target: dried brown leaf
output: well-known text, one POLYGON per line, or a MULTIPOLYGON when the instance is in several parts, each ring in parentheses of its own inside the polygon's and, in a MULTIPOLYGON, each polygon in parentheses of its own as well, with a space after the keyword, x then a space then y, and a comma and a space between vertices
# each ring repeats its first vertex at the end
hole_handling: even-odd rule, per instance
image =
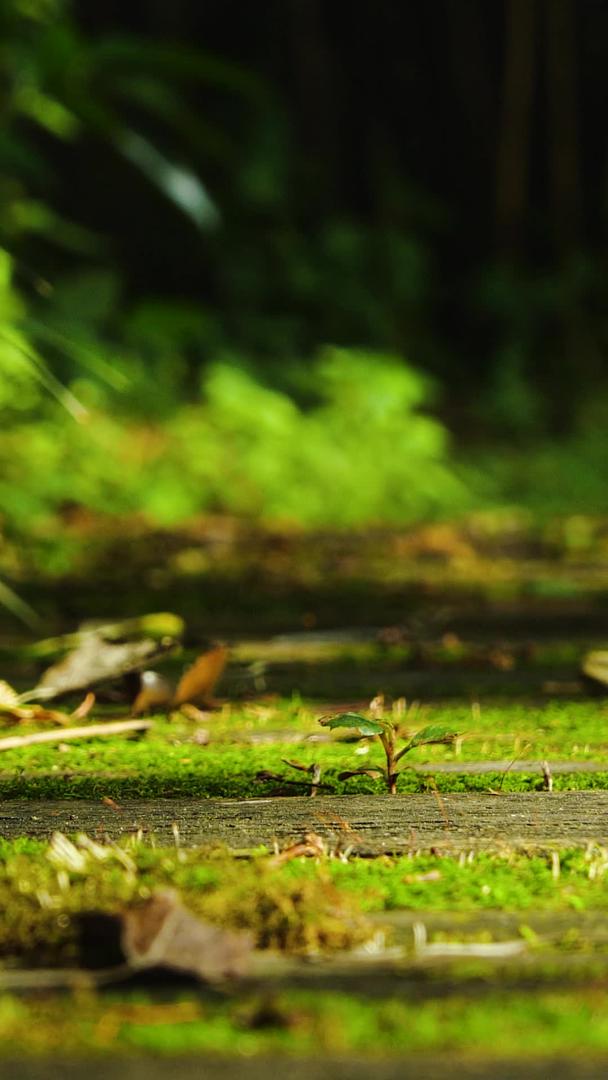
POLYGON ((143 904, 126 909, 122 914, 122 949, 128 963, 135 968, 162 966, 171 970, 197 976, 206 981, 214 981, 241 976, 245 973, 254 939, 250 933, 228 931, 203 922, 183 907, 177 894, 171 890, 154 895, 143 904))
POLYGON ((304 856, 309 857, 321 857, 327 855, 327 846, 322 836, 313 832, 305 834, 304 840, 291 845, 284 849, 279 853, 271 857, 269 861, 271 866, 277 866, 296 858, 304 856))
POLYGON ((138 670, 164 655, 176 646, 174 639, 164 638, 160 641, 149 639, 121 642, 108 642, 99 634, 91 632, 83 635, 77 647, 58 663, 53 665, 45 671, 36 689, 36 694, 40 697, 49 698, 80 690, 86 690, 95 684, 120 677, 130 672, 138 670))
POLYGON ((216 684, 224 671, 228 658, 228 649, 221 644, 200 655, 189 669, 183 675, 178 684, 173 701, 174 706, 178 707, 184 704, 200 704, 204 705, 208 703, 216 684))
POLYGON ((102 803, 107 806, 114 811, 122 813, 124 809, 116 801, 109 796, 104 796, 101 800, 102 803))
POLYGON ((131 711, 133 715, 137 716, 147 712, 160 711, 167 711, 171 706, 173 698, 173 688, 171 684, 166 678, 154 671, 146 670, 141 673, 140 680, 140 688, 133 703, 131 711))
POLYGON ((11 708, 14 706, 18 706, 20 699, 18 694, 10 684, 3 680, 0 680, 0 710, 6 707, 11 708))
POLYGON ((25 704, 12 706, 0 704, 0 721, 10 725, 24 722, 37 723, 49 722, 64 725, 70 725, 70 716, 58 710, 51 710, 37 704, 25 704))
POLYGON ((208 710, 201 709, 194 705, 185 702, 180 708, 176 716, 180 715, 191 721, 198 723, 204 723, 209 721, 214 715, 208 710))
POLYGON ((71 718, 78 719, 85 719, 91 711, 97 698, 93 692, 89 692, 78 707, 71 713, 71 718))

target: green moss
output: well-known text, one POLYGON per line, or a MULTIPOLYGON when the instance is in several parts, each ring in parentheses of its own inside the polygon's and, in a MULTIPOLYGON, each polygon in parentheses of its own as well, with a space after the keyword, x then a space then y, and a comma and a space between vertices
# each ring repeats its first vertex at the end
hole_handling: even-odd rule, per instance
POLYGON ((253 930, 258 946, 303 953, 349 948, 372 934, 368 918, 372 913, 399 910, 475 912, 480 909, 518 912, 587 910, 591 912, 608 910, 608 857, 603 849, 561 851, 558 877, 555 873, 555 860, 550 855, 505 853, 463 857, 428 855, 375 859, 299 858, 279 864, 264 851, 241 859, 221 849, 161 849, 131 841, 118 846, 99 847, 82 841, 72 852, 20 840, 0 846, 0 955, 35 964, 72 963, 77 955, 74 916, 83 911, 116 912, 123 904, 146 898, 156 889, 175 887, 191 910, 216 924, 253 930))
MULTIPOLYGON (((284 758, 322 765, 322 780, 335 792, 382 792, 383 782, 365 777, 340 782, 337 775, 343 770, 382 764, 382 752, 378 743, 368 740, 341 743, 289 742, 251 745, 246 741, 257 733, 288 731, 314 736, 321 733, 314 711, 294 700, 227 709, 208 715, 209 746, 199 745, 195 726, 182 720, 155 718, 153 730, 140 740, 115 737, 28 747, 3 752, 0 758, 0 791, 5 798, 148 797, 245 797, 277 792, 306 793, 303 775, 284 765, 284 758), (262 770, 283 776, 284 782, 265 782, 256 778, 262 770)), ((475 709, 459 705, 425 707, 412 714, 406 725, 410 732, 430 722, 444 724, 462 733, 463 738, 455 749, 437 746, 414 751, 406 760, 417 765, 451 761, 504 760, 505 770, 488 775, 436 774, 435 781, 440 792, 477 791, 499 788, 506 792, 535 790, 543 785, 539 771, 521 774, 506 767, 511 760, 577 760, 606 763, 606 771, 554 776, 555 790, 604 789, 608 787, 608 709, 601 703, 550 702, 545 706, 502 704, 475 709)), ((408 769, 398 781, 402 793, 424 790, 430 781, 408 769)), ((23 733, 34 729, 22 724, 23 733)))
POLYGON ((411 1000, 404 996, 366 1001, 353 994, 289 991, 212 1002, 193 995, 158 1001, 139 993, 71 998, 50 997, 22 1000, 6 995, 0 998, 0 1037, 3 1055, 96 1053, 217 1054, 242 1058, 270 1052, 288 1055, 337 1056, 353 1053, 379 1057, 428 1051, 450 1054, 448 1068, 458 1066, 453 1054, 500 1057, 532 1057, 570 1053, 602 1053, 608 1050, 608 995, 603 987, 577 987, 574 992, 540 991, 537 986, 531 993, 488 990, 482 1000, 461 995, 411 1000))
POLYGON ((339 890, 325 866, 313 875, 295 875, 286 868, 276 867, 266 855, 242 861, 220 850, 202 852, 151 848, 141 844, 112 847, 79 845, 72 859, 57 852, 54 846, 25 851, 20 840, 13 845, 5 843, 0 853, 0 908, 4 913, 0 926, 0 955, 20 957, 34 963, 72 963, 77 954, 75 916, 82 911, 116 912, 122 905, 149 897, 154 889, 172 887, 179 890, 191 911, 216 924, 253 931, 259 947, 301 952, 348 948, 370 936, 355 893, 339 890))

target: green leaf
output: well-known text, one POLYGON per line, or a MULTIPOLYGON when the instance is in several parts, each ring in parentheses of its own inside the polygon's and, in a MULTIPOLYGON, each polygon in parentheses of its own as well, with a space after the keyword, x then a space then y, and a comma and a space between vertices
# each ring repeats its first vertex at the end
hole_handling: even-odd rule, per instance
POLYGON ((359 714, 349 712, 333 716, 321 717, 319 723, 323 726, 333 729, 341 727, 355 729, 363 736, 373 736, 383 734, 385 730, 385 725, 377 721, 369 719, 359 714))
POLYGON ((415 747, 433 744, 450 744, 458 737, 458 733, 451 729, 441 725, 430 725, 417 732, 401 751, 395 757, 396 762, 406 753, 415 747))

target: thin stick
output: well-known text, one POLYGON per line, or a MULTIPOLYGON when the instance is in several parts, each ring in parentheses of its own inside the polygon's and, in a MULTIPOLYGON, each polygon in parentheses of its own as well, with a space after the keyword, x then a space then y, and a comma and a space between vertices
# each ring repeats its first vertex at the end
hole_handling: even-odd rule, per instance
POLYGON ((144 731, 150 728, 152 723, 150 720, 138 719, 93 724, 44 732, 40 732, 23 736, 12 736, 0 740, 0 751, 24 747, 41 743, 62 743, 72 739, 100 737, 132 731, 144 731))
POLYGON ((73 968, 39 969, 16 969, 0 971, 0 992, 22 992, 55 989, 73 989, 99 987, 124 979, 134 974, 134 969, 126 964, 107 969, 92 970, 73 968))

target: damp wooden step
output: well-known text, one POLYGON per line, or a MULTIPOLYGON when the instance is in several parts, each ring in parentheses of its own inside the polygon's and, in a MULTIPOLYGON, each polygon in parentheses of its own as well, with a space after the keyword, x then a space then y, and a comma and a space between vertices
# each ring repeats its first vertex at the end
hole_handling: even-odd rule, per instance
POLYGON ((507 847, 530 849, 581 846, 593 843, 608 847, 608 791, 573 791, 496 794, 446 794, 428 793, 391 796, 356 795, 243 799, 124 799, 120 804, 89 800, 13 800, 0 803, 0 836, 11 838, 24 835, 48 839, 56 830, 69 834, 80 832, 113 839, 135 834, 154 838, 158 844, 193 846, 220 844, 237 851, 264 845, 281 847, 312 832, 322 836, 330 849, 349 850, 365 856, 433 849, 444 851, 479 850, 507 847))
POLYGON ((0 1064, 0 1075, 7 1080, 164 1080, 168 1077, 191 1080, 266 1080, 279 1072, 288 1075, 290 1080, 369 1080, 371 1075, 376 1080, 441 1080, 455 1073, 460 1080, 548 1080, 604 1080, 608 1073, 608 1057, 523 1055, 519 1058, 489 1058, 485 1056, 467 1057, 461 1054, 431 1055, 415 1053, 406 1057, 355 1057, 351 1056, 306 1058, 260 1056, 231 1058, 219 1056, 169 1057, 134 1056, 75 1059, 66 1058, 6 1060, 0 1064))

